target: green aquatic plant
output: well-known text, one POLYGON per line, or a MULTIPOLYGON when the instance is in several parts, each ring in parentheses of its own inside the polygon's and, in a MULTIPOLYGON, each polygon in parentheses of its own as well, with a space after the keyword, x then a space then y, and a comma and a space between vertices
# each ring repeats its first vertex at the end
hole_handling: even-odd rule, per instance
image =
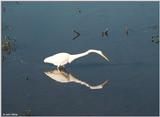
POLYGON ((8 53, 12 52, 11 51, 11 43, 8 41, 3 41, 2 44, 2 51, 4 51, 8 53))
POLYGON ((157 43, 155 44, 159 44, 159 39, 160 41, 159 36, 160 35, 155 35, 157 36, 152 36, 152 42, 157 43))
POLYGON ((10 53, 12 50, 15 50, 15 40, 10 38, 9 36, 5 36, 4 40, 3 38, 2 41, 2 52, 10 53))

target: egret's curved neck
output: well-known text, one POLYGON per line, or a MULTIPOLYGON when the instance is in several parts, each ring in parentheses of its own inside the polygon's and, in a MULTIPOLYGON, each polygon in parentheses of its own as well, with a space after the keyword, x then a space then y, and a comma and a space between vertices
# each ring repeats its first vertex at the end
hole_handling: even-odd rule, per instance
POLYGON ((70 63, 76 59, 80 58, 81 57, 85 56, 91 53, 98 53, 100 51, 98 50, 91 49, 87 51, 79 54, 75 54, 70 56, 69 59, 69 63, 70 63))

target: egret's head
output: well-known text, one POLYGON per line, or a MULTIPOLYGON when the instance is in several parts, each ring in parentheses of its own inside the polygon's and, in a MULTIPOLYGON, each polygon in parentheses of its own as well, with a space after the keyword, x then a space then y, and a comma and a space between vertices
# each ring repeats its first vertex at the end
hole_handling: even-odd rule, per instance
POLYGON ((109 61, 108 57, 104 52, 100 51, 99 50, 99 54, 106 60, 109 61))
POLYGON ((86 52, 91 53, 93 53, 91 52, 96 53, 102 56, 105 60, 109 61, 109 60, 106 54, 99 50, 91 49, 86 52))

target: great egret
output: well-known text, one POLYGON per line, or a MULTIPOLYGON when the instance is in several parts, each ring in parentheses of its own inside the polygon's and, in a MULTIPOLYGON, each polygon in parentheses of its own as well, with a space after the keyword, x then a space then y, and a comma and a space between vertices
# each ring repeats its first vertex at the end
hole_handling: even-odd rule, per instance
POLYGON ((85 86, 91 89, 102 89, 104 86, 105 85, 110 81, 107 80, 102 83, 98 85, 94 85, 94 86, 87 83, 78 79, 64 69, 59 70, 55 69, 55 70, 44 72, 47 76, 56 81, 62 83, 70 83, 71 82, 80 84, 85 86))
POLYGON ((48 57, 44 59, 44 63, 49 63, 54 65, 57 66, 58 69, 60 66, 63 66, 69 63, 70 63, 75 60, 79 58, 87 55, 91 53, 95 53, 98 54, 108 61, 110 60, 105 56, 103 52, 99 50, 89 49, 88 51, 78 54, 74 54, 74 55, 67 53, 58 53, 54 55, 48 57))

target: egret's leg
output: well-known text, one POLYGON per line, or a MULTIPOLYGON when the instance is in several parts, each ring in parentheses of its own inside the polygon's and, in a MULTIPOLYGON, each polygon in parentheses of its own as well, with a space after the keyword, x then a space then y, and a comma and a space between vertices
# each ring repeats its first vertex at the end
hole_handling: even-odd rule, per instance
POLYGON ((63 66, 59 66, 58 70, 59 68, 59 71, 62 71, 66 68, 63 66))
POLYGON ((58 64, 57 69, 60 73, 60 68, 59 70, 60 66, 58 64))

